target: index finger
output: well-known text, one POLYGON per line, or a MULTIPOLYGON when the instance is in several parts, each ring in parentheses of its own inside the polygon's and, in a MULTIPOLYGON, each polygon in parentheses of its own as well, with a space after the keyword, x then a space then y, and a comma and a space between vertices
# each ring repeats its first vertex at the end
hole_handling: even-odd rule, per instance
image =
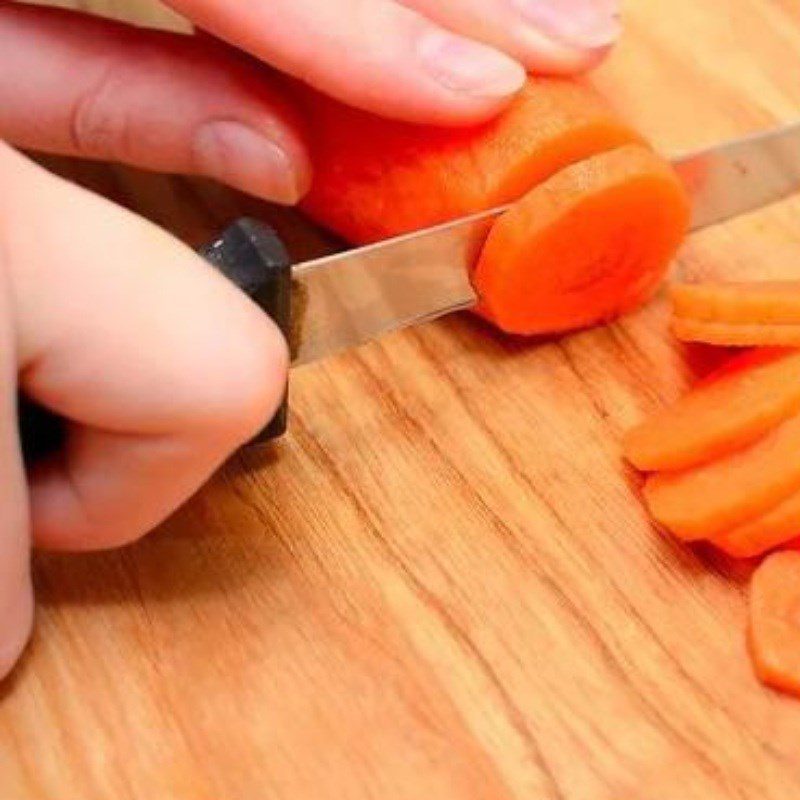
POLYGON ((279 0, 245 3, 222 0, 168 0, 171 6, 207 30, 289 74, 342 101, 387 116, 420 122, 447 124, 482 120, 501 109, 522 86, 526 78, 523 66, 499 50, 448 31, 417 12, 391 0, 279 0))

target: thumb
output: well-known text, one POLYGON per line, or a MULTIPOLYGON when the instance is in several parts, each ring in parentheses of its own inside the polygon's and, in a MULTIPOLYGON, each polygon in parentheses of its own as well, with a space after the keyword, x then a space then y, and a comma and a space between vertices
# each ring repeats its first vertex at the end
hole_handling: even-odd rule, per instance
POLYGON ((36 466, 30 476, 31 526, 35 544, 62 549, 102 548, 131 541, 159 523, 204 482, 229 452, 252 436, 271 417, 283 394, 287 364, 286 347, 277 329, 254 303, 187 248, 151 224, 97 196, 57 179, 8 148, 0 147, 0 178, 7 189, 0 198, 0 237, 13 297, 20 385, 30 397, 69 420, 66 446, 59 456, 36 466))

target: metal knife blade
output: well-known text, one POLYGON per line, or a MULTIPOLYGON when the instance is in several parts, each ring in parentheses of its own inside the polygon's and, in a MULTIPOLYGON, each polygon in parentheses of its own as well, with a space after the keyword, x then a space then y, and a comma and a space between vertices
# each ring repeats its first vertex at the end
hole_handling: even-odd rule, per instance
MULTIPOLYGON (((298 317, 293 344, 293 365, 301 365, 359 345, 391 331, 418 324, 458 310, 471 308, 477 300, 468 277, 494 220, 510 207, 503 206, 452 222, 369 246, 318 259, 296 266, 293 271, 293 313, 298 317)), ((765 206, 800 190, 800 122, 676 157, 672 162, 689 191, 693 201, 693 231, 765 206)))

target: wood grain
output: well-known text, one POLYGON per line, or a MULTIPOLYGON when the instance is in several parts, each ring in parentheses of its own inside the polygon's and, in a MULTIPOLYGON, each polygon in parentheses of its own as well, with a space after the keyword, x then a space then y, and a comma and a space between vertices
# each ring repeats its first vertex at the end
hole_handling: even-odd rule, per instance
MULTIPOLYGON (((0 796, 5 800, 99 798, 386 800, 621 800, 783 800, 800 796, 800 705, 761 688, 750 674, 742 635, 747 568, 664 540, 650 527, 637 500, 638 478, 619 461, 621 431, 680 390, 705 361, 678 351, 666 335, 666 303, 661 299, 614 326, 547 343, 510 342, 469 317, 452 318, 392 337, 294 374, 291 435, 268 453, 240 455, 161 531, 122 552, 80 557, 39 556, 35 572, 40 608, 36 637, 0 704, 0 796)), ((626 41, 594 80, 668 153, 761 128, 800 114, 800 1, 784 0, 640 0, 630 3, 626 41)), ((300 258, 324 248, 326 239, 293 217, 212 185, 50 159, 49 165, 136 208, 196 244, 241 211, 274 219, 300 258)), ((692 237, 676 267, 690 277, 800 276, 800 198, 692 237)), ((100 11, 134 3, 79 3, 100 11)))

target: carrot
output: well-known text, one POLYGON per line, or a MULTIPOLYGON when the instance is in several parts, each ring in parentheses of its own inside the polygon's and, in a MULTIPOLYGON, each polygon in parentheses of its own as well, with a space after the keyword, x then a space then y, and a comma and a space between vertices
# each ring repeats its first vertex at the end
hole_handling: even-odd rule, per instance
POLYGON ((748 351, 730 360, 672 405, 660 411, 628 433, 624 440, 623 447, 626 458, 641 470, 676 470, 685 469, 727 454, 752 442, 779 423, 800 411, 800 351, 775 348, 748 351))
POLYGON ((794 416, 748 447, 706 464, 683 471, 653 475, 645 484, 644 497, 652 515, 659 523, 682 539, 714 538, 732 527, 762 515, 800 489, 800 416, 794 416))
POLYGON ((748 558, 758 556, 768 551, 796 540, 800 533, 800 492, 797 492, 760 517, 737 526, 712 540, 713 544, 730 555, 739 558, 748 558))
POLYGON ((756 675, 765 684, 782 691, 800 696, 800 552, 789 551, 772 554, 754 572, 751 584, 749 610, 749 639, 750 651, 756 675))
POLYGON ((508 333, 534 334, 556 332, 609 320, 643 301, 659 283, 686 230, 689 212, 683 188, 668 164, 642 145, 629 145, 571 165, 531 191, 494 224, 472 278, 481 301, 479 311, 508 333))
POLYGON ((675 284, 670 289, 675 317, 696 322, 715 322, 729 324, 762 325, 800 325, 800 281, 766 282, 675 284))
POLYGON ((781 551, 782 550, 800 551, 800 536, 784 543, 780 547, 781 551))
POLYGON ((517 200, 526 192, 570 164, 629 143, 642 141, 642 137, 618 118, 596 92, 584 85, 561 79, 532 78, 507 111, 488 123, 465 129, 422 126, 381 119, 311 92, 300 93, 313 134, 312 140, 315 180, 302 206, 314 219, 352 242, 365 243, 405 233, 517 200))
POLYGON ((746 347, 759 346, 775 346, 800 347, 800 324, 749 324, 708 322, 685 318, 674 318, 671 326, 673 334, 681 341, 703 343, 722 346, 746 347))

